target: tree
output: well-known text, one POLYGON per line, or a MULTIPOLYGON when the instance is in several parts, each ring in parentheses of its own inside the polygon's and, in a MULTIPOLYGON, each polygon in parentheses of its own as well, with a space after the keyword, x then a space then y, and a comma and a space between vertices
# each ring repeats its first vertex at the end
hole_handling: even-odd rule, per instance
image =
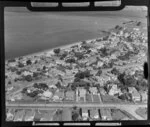
POLYGON ((18 67, 20 68, 24 67, 24 64, 20 62, 18 62, 18 67))
POLYGON ((39 93, 39 91, 37 90, 34 91, 30 93, 27 93, 28 96, 32 97, 36 97, 39 93))
POLYGON ((34 78, 38 77, 38 73, 37 72, 33 72, 33 76, 34 78))
POLYGON ((105 47, 103 48, 101 48, 100 51, 102 56, 104 57, 108 55, 107 48, 105 47))
POLYGON ((74 121, 78 121, 79 113, 75 112, 73 113, 72 114, 72 120, 74 121))
POLYGON ((56 48, 58 49, 54 49, 53 52, 58 55, 60 52, 60 48, 56 48))
POLYGON ((141 24, 141 22, 139 22, 135 25, 140 26, 141 24))
POLYGON ((34 86, 36 88, 46 90, 48 89, 48 87, 46 83, 34 83, 33 87, 34 86))
POLYGON ((8 84, 11 84, 11 81, 8 81, 8 84))
POLYGON ((60 89, 61 87, 61 83, 59 81, 55 84, 56 86, 56 87, 60 89))
POLYGON ((31 65, 32 64, 31 60, 27 60, 26 63, 27 65, 31 65))
POLYGON ((116 68, 116 67, 112 69, 111 72, 111 73, 115 75, 119 75, 119 72, 116 68))
POLYGON ((83 53, 79 52, 75 52, 75 57, 79 58, 77 59, 79 60, 84 58, 83 53))
POLYGON ((62 61, 68 54, 67 50, 66 52, 65 50, 62 55, 61 54, 60 58, 62 61))
POLYGON ((46 70, 46 66, 43 66, 43 70, 46 70))
POLYGON ((75 77, 82 79, 86 77, 87 78, 91 76, 90 72, 91 71, 87 70, 83 72, 79 72, 75 74, 75 77))
POLYGON ((96 76, 100 76, 102 74, 102 70, 100 69, 99 69, 96 75, 96 76))
POLYGON ((130 75, 126 76, 125 75, 125 80, 124 81, 126 86, 130 87, 134 86, 132 87, 136 86, 137 83, 136 78, 135 80, 133 76, 128 76, 130 75))
POLYGON ((74 82, 80 82, 80 78, 76 77, 74 78, 74 82))
POLYGON ((27 92, 27 87, 23 88, 21 92, 24 94, 27 92))
POLYGON ((118 80, 123 84, 125 84, 124 75, 125 77, 125 72, 123 73, 118 76, 118 80))
POLYGON ((17 76, 18 75, 21 75, 21 71, 17 70, 19 71, 16 71, 17 76))
POLYGON ((25 80, 29 82, 32 81, 32 76, 31 75, 27 75, 26 77, 25 75, 25 80))
POLYGON ((65 61, 67 63, 75 63, 75 59, 74 58, 70 58, 65 61))
POLYGON ((127 100, 128 99, 125 93, 117 97, 120 99, 123 100, 127 100))

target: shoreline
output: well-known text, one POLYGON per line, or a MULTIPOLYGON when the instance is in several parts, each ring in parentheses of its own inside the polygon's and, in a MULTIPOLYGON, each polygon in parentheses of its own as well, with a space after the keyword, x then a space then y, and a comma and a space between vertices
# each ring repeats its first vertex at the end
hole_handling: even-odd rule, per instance
POLYGON ((53 48, 48 49, 33 53, 21 56, 17 57, 11 58, 6 59, 5 61, 8 61, 10 59, 18 59, 20 57, 24 57, 28 58, 36 56, 44 55, 45 53, 45 55, 48 54, 53 54, 53 50, 59 48, 65 50, 63 49, 67 49, 75 45, 79 45, 80 44, 84 41, 88 42, 88 43, 92 41, 94 41, 101 38, 103 36, 99 36, 101 37, 93 38, 89 39, 80 41, 74 42, 70 44, 60 45, 62 46, 57 46, 53 48))

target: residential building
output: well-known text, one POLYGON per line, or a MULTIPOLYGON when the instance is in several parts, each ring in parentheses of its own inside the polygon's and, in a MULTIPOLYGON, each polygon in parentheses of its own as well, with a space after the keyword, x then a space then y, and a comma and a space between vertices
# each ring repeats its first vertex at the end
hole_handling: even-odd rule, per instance
POLYGON ((147 103, 148 97, 148 96, 147 92, 142 92, 140 93, 141 99, 141 101, 145 103, 147 103))
POLYGON ((6 117, 7 121, 12 121, 14 117, 13 113, 9 112, 7 112, 6 117))
POLYGON ((78 94, 79 92, 79 98, 83 97, 85 101, 86 97, 86 89, 82 88, 77 89, 79 90, 78 94))
POLYGON ((54 95, 55 97, 55 95, 59 97, 59 98, 61 101, 64 97, 64 91, 62 90, 58 90, 60 91, 56 91, 54 95))
POLYGON ((14 120, 15 121, 22 121, 24 114, 25 113, 24 110, 18 110, 15 115, 14 120))
POLYGON ((112 112, 108 109, 102 108, 100 108, 100 113, 102 120, 112 120, 111 113, 112 112))
POLYGON ((92 118, 94 120, 99 120, 100 118, 99 119, 99 114, 98 109, 90 109, 90 118, 92 118))
POLYGON ((82 108, 82 118, 83 120, 87 120, 89 117, 88 109, 86 108, 82 108))
POLYGON ((44 91, 42 95, 47 98, 51 98, 53 94, 51 93, 53 92, 51 92, 47 90, 48 91, 44 91))
POLYGON ((89 89, 92 94, 97 95, 98 93, 97 87, 90 87, 90 89, 89 89))
POLYGON ((132 99, 134 102, 142 100, 141 99, 141 97, 139 93, 137 92, 139 91, 134 91, 132 94, 132 99))
POLYGON ((128 87, 129 93, 131 93, 132 97, 132 99, 134 102, 139 101, 141 100, 141 96, 137 90, 136 91, 135 87, 128 87))
POLYGON ((128 87, 129 93, 133 93, 134 91, 138 91, 134 88, 136 87, 128 87))
POLYGON ((35 113, 34 110, 26 110, 25 113, 24 121, 32 121, 34 118, 35 113))
POLYGON ((104 88, 101 87, 99 88, 100 94, 105 95, 106 94, 106 90, 105 92, 104 88))
POLYGON ((121 94, 121 90, 119 89, 118 88, 116 84, 115 84, 113 85, 112 85, 111 89, 110 89, 108 94, 112 96, 114 96, 114 95, 119 93, 120 94, 121 94))
POLYGON ((70 90, 65 93, 66 95, 66 99, 69 100, 74 100, 75 98, 75 92, 71 90, 70 90))

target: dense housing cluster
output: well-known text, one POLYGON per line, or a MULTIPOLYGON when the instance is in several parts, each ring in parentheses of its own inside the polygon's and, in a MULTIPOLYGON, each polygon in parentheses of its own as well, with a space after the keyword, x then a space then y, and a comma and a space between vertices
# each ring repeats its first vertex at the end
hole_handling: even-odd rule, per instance
MULTIPOLYGON (((121 26, 117 26, 114 28, 109 30, 103 37, 92 40, 86 41, 81 42, 68 47, 61 48, 57 48, 49 52, 42 53, 37 55, 26 56, 8 60, 5 65, 6 71, 5 75, 6 81, 6 85, 7 103, 17 102, 22 103, 26 102, 47 103, 61 103, 59 102, 68 103, 135 103, 147 103, 147 91, 148 85, 146 81, 143 76, 143 64, 147 59, 147 39, 142 31, 142 27, 140 22, 131 22, 129 23, 125 23, 121 26)), ((73 117, 77 117, 77 115, 73 117)))

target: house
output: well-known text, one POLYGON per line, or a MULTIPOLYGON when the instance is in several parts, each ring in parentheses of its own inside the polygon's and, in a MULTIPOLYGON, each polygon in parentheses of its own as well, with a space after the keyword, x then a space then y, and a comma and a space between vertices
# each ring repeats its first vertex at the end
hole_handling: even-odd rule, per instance
POLYGON ((22 75, 25 76, 29 75, 33 76, 33 73, 29 71, 26 71, 22 72, 22 75))
POLYGON ((109 109, 101 108, 100 111, 100 113, 102 120, 112 120, 111 113, 109 109))
POLYGON ((6 117, 7 121, 12 121, 14 117, 14 116, 11 112, 7 112, 6 117))
POLYGON ((71 90, 70 90, 65 93, 67 101, 68 100, 74 100, 75 94, 75 92, 71 90))
POLYGON ((34 118, 35 113, 34 110, 26 110, 25 113, 24 121, 32 121, 34 118))
POLYGON ((134 102, 139 101, 141 100, 141 96, 137 90, 136 91, 135 87, 128 87, 129 93, 131 93, 132 97, 132 99, 134 102))
POLYGON ((90 89, 89 89, 92 94, 97 95, 98 93, 98 91, 96 87, 90 87, 90 89))
POLYGON ((142 92, 141 94, 140 92, 141 100, 141 101, 147 103, 148 97, 148 96, 147 92, 142 92))
POLYGON ((134 102, 142 100, 141 99, 141 97, 139 93, 137 92, 139 91, 133 91, 132 95, 132 99, 134 102))
POLYGON ((58 96, 61 101, 64 97, 64 91, 63 90, 59 91, 61 90, 57 91, 56 91, 54 95, 54 96, 58 96))
POLYGON ((79 93, 78 91, 79 97, 80 98, 84 98, 84 102, 86 99, 86 90, 84 88, 80 88, 78 89, 79 93))
POLYGON ((93 120, 99 120, 100 118, 99 119, 99 114, 98 109, 90 109, 90 118, 93 120))
POLYGON ((15 115, 14 120, 15 121, 22 121, 24 114, 25 113, 24 110, 18 110, 15 115))
POLYGON ((44 91, 42 95, 47 98, 51 98, 53 94, 51 93, 53 92, 51 92, 47 90, 48 91, 44 91))
POLYGON ((133 91, 138 91, 134 88, 136 87, 128 87, 128 89, 129 93, 133 93, 133 91))
POLYGON ((83 120, 87 120, 89 117, 88 109, 86 108, 82 108, 82 118, 83 120))
POLYGON ((16 67, 17 66, 17 62, 10 62, 9 65, 11 67, 16 67))
POLYGON ((59 101, 60 99, 58 95, 54 95, 53 97, 53 101, 59 101))
POLYGON ((110 89, 108 94, 111 96, 115 96, 114 95, 119 93, 120 94, 121 94, 121 90, 119 89, 118 88, 116 84, 115 84, 113 85, 112 85, 111 89, 110 89))
POLYGON ((15 94, 15 95, 10 97, 10 100, 12 101, 15 100, 13 101, 17 100, 21 100, 23 96, 22 93, 17 93, 19 94, 15 94))
POLYGON ((13 90, 14 87, 13 86, 8 84, 6 88, 7 93, 8 92, 12 90, 13 90))
POLYGON ((105 95, 106 94, 106 90, 105 92, 104 88, 101 87, 99 88, 100 94, 105 95))

